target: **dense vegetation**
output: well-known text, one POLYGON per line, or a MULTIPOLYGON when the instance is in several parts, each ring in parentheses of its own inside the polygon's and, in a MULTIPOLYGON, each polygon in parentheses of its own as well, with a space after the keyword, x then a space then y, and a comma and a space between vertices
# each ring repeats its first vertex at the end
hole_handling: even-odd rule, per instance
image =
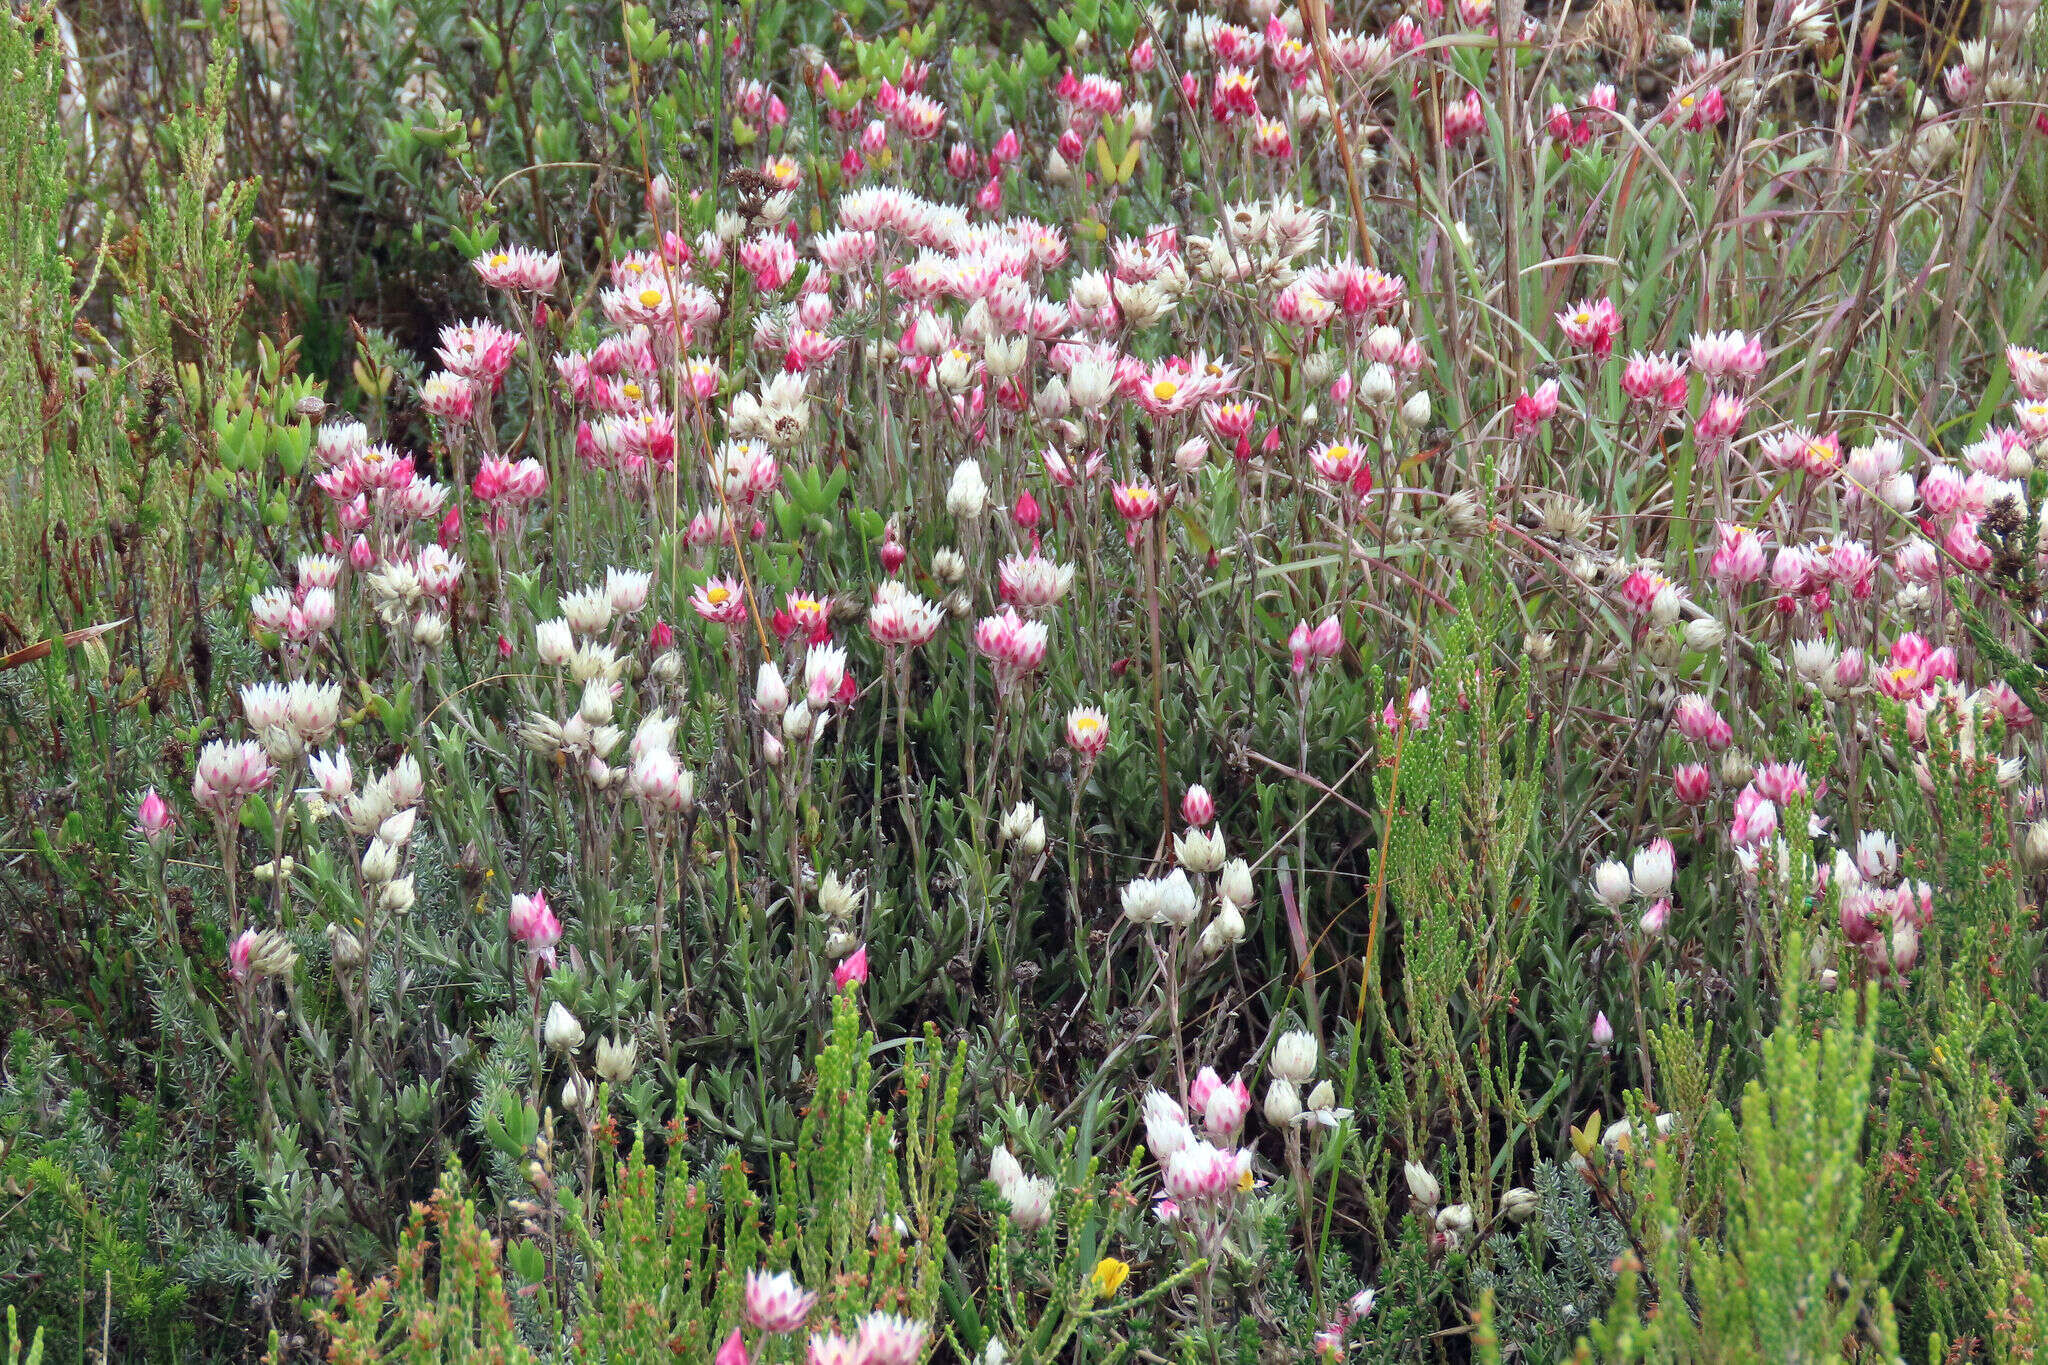
POLYGON ((1932 10, 1811 0, 1529 11, 1520 0, 1020 6, 531 0, 161 0, 16 4, 0 20, 0 1039, 0 1302, 42 1359, 769 1362, 2030 1361, 2048 1340, 2048 965, 2043 962, 2048 396, 2048 36, 2031 0, 1932 10))

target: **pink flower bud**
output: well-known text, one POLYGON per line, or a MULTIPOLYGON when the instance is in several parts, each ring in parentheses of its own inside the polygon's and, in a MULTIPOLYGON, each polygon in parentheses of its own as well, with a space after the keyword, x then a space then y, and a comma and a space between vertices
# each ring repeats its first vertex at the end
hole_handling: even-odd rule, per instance
POLYGON ((1317 625, 1310 636, 1309 647, 1312 653, 1321 659, 1335 658, 1342 648, 1344 641, 1341 622, 1334 613, 1317 625))
POLYGON ((1209 792, 1202 785, 1196 784, 1186 788, 1181 805, 1181 814, 1191 827, 1206 827, 1215 820, 1215 804, 1209 792))
POLYGON ((1212 1067, 1204 1066, 1198 1073, 1190 1088, 1189 1099, 1190 1108, 1194 1111, 1205 1113, 1209 1098, 1217 1088, 1223 1084, 1219 1075, 1212 1067))
POLYGON ((1857 890, 1843 893, 1838 911, 1838 922, 1845 938, 1853 945, 1860 947, 1872 943, 1878 932, 1874 915, 1875 901, 1868 891, 1857 890))
POLYGON ((857 986, 865 984, 869 976, 869 965, 864 944, 836 967, 833 974, 834 990, 843 990, 850 985, 857 986))
POLYGON ((1912 924, 1902 922, 1894 926, 1891 933, 1890 952, 1891 966, 1894 971, 1902 975, 1910 971, 1916 965, 1920 948, 1919 929, 1912 924))
POLYGON ((137 827, 153 847, 160 845, 175 818, 168 805, 152 786, 145 793, 138 808, 137 827))
POLYGON ((1736 798, 1729 836, 1737 846, 1748 847, 1768 841, 1776 834, 1778 827, 1778 812, 1775 804, 1760 793, 1754 785, 1746 786, 1736 798))
POLYGON ((1705 764, 1695 762, 1681 765, 1674 770, 1672 778, 1674 793, 1681 803, 1690 806, 1702 805, 1711 799, 1713 787, 1712 777, 1705 764))
POLYGON ((1660 898, 1651 905, 1639 918, 1638 927, 1645 935, 1652 938, 1661 936, 1667 927, 1672 908, 1669 900, 1660 898))
POLYGON ((549 908, 544 891, 538 891, 530 895, 513 895, 508 916, 508 927, 514 939, 524 944, 538 956, 552 960, 555 946, 562 934, 562 925, 549 908))
POLYGON ((248 980, 250 976, 253 951, 256 940, 255 931, 246 929, 230 944, 228 955, 230 976, 238 982, 248 980))
POLYGON ((1676 709, 1674 720, 1681 735, 1690 742, 1715 751, 1726 748, 1732 740, 1732 729, 1708 700, 1700 695, 1689 695, 1681 699, 1676 709))
POLYGON ((1241 1079, 1234 1076, 1228 1084, 1219 1084, 1210 1091, 1203 1109, 1205 1127, 1212 1137, 1232 1141, 1243 1125, 1251 1104, 1248 1090, 1241 1079))
POLYGON ((1598 1047, 1604 1050, 1613 1044, 1615 1036, 1614 1030, 1604 1012, 1596 1012, 1591 1031, 1592 1042, 1598 1047))

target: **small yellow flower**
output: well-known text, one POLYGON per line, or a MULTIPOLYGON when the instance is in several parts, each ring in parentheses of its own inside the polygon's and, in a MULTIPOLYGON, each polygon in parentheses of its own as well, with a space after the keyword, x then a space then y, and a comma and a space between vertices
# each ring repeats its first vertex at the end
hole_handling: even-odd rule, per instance
POLYGON ((1098 1297, 1107 1298, 1114 1296, 1129 1276, 1131 1267, 1127 1262, 1111 1257, 1103 1257, 1095 1266, 1090 1278, 1098 1297))

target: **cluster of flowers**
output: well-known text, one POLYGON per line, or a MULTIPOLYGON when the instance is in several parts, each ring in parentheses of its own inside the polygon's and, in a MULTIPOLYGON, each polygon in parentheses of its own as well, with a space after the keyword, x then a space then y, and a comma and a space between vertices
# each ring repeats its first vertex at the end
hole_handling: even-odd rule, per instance
MULTIPOLYGON (((923 1355, 930 1332, 929 1325, 892 1313, 877 1311, 864 1316, 851 1336, 834 1331, 811 1332, 804 1353, 807 1365, 916 1365, 923 1355)), ((819 1296, 803 1288, 791 1273, 754 1270, 747 1274, 742 1307, 745 1325, 766 1337, 786 1337, 804 1331, 819 1296)), ((735 1327, 713 1359, 715 1365, 750 1365, 744 1327, 735 1327)), ((767 1343, 756 1340, 756 1353, 760 1354, 767 1343)))
POLYGON ((1171 837, 1177 866, 1163 876, 1134 878, 1121 889, 1123 917, 1132 924, 1184 931, 1193 927, 1201 917, 1204 889, 1214 885, 1214 911, 1196 941, 1196 953, 1207 959, 1242 942, 1246 931, 1244 912, 1257 899, 1250 866, 1243 858, 1230 858, 1212 797, 1199 783, 1186 789, 1179 809, 1190 828, 1171 837))

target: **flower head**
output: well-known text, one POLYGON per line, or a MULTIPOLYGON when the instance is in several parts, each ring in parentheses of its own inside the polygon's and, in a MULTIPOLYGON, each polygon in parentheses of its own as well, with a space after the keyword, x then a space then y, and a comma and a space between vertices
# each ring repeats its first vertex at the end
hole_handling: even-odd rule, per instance
POLYGON ((744 621, 747 615, 746 601, 739 583, 728 577, 714 577, 698 587, 693 594, 692 606, 704 620, 728 626, 744 621))
POLYGON ((1104 1257, 1097 1262, 1089 1277, 1097 1298, 1112 1298, 1128 1278, 1131 1267, 1127 1262, 1111 1257, 1104 1257))
POLYGON ((749 1322, 759 1330, 779 1334, 791 1334, 802 1328, 818 1296, 804 1290, 788 1271, 769 1273, 753 1269, 746 1277, 744 1310, 749 1322))
POLYGON ((1090 760, 1100 755, 1109 740, 1109 729, 1106 715, 1098 708, 1077 705, 1068 712, 1065 727, 1066 743, 1077 753, 1090 760))

